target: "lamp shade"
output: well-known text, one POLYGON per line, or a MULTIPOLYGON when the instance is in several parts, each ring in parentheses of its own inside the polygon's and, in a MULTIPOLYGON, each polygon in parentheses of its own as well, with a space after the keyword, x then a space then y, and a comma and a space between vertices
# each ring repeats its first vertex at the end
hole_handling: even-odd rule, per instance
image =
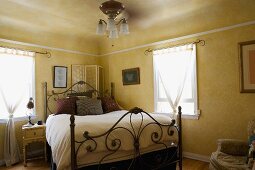
POLYGON ((112 18, 108 18, 108 22, 107 25, 106 30, 110 31, 117 30, 117 28, 115 24, 115 20, 112 18))
POLYGON ((29 109, 33 109, 34 107, 34 101, 32 97, 31 98, 30 96, 29 101, 27 105, 28 110, 29 109))
POLYGON ((109 31, 109 38, 118 38, 118 33, 117 29, 115 30, 109 31))
POLYGON ((120 26, 120 34, 126 35, 129 34, 129 27, 126 20, 124 19, 120 26))
POLYGON ((97 27, 96 34, 99 35, 104 35, 105 33, 105 25, 104 25, 102 20, 100 20, 97 27))

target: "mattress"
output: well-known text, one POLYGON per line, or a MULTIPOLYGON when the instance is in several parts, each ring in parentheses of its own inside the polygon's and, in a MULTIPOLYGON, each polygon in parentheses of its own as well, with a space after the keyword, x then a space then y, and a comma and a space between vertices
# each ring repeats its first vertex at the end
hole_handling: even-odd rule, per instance
MULTIPOLYGON (((116 127, 125 127, 123 128, 118 128, 110 133, 107 139, 103 136, 96 139, 97 146, 95 151, 91 152, 86 151, 87 146, 95 147, 94 143, 90 141, 85 142, 80 148, 77 154, 77 162, 78 166, 98 164, 98 162, 102 161, 102 163, 111 162, 127 159, 134 157, 134 138, 130 132, 131 132, 137 137, 140 132, 139 143, 141 153, 146 153, 157 150, 164 149, 166 146, 162 144, 155 144, 155 141, 159 140, 169 146, 177 142, 177 130, 173 127, 170 129, 174 131, 174 135, 168 135, 168 127, 161 128, 153 123, 153 119, 146 115, 141 116, 140 114, 132 114, 131 118, 129 115, 125 117, 118 123, 116 127), (111 142, 116 138, 118 147, 118 141, 121 141, 121 145, 116 152, 102 160, 104 156, 110 153, 106 146, 111 147, 111 142), (156 139, 154 135, 154 142, 151 138, 155 132, 159 134, 156 139), (146 126, 145 130, 140 131, 146 126)), ((46 136, 48 144, 51 146, 53 160, 56 164, 58 170, 66 169, 70 169, 71 152, 70 125, 70 115, 64 114, 59 115, 53 115, 49 116, 46 122, 46 136)), ((99 115, 75 116, 75 141, 83 141, 84 139, 83 135, 84 131, 88 131, 90 135, 98 135, 102 134, 111 128, 127 111, 126 110, 122 110, 99 115)), ((149 114, 156 120, 162 124, 170 124, 172 120, 168 116, 161 114, 149 114)), ((76 143, 76 150, 79 145, 76 143)))

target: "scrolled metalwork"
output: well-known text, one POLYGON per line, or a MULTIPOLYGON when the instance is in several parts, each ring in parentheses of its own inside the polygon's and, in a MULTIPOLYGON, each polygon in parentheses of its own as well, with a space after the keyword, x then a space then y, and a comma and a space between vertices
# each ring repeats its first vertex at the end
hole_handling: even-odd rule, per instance
MULTIPOLYGON (((98 169, 100 169, 102 163, 109 157, 118 151, 121 147, 123 139, 115 138, 109 138, 114 136, 113 133, 117 131, 122 130, 126 131, 132 137, 133 143, 133 147, 134 155, 129 167, 130 169, 134 165, 137 159, 140 159, 140 163, 141 162, 148 167, 154 167, 157 162, 160 164, 168 164, 170 159, 172 161, 174 156, 169 154, 168 152, 163 153, 155 158, 155 162, 147 162, 140 156, 142 155, 140 146, 140 140, 142 135, 146 128, 150 126, 154 126, 154 130, 151 133, 150 139, 154 144, 163 146, 163 148, 167 149, 172 146, 170 146, 171 142, 167 144, 162 141, 163 135, 163 128, 167 128, 166 131, 166 135, 173 136, 174 132, 172 128, 176 128, 178 133, 178 129, 175 125, 175 120, 173 120, 167 124, 163 124, 159 122, 148 113, 137 107, 135 107, 128 112, 123 115, 119 119, 110 129, 103 133, 98 135, 91 135, 87 130, 83 134, 84 140, 78 142, 74 141, 79 144, 75 154, 77 158, 78 153, 81 146, 91 141, 93 142, 93 146, 90 144, 86 146, 88 152, 92 152, 96 151, 98 146, 97 141, 98 138, 103 137, 104 139, 104 147, 107 149, 108 153, 101 158, 99 162, 98 169), (123 127, 119 125, 122 120, 129 115, 129 128, 123 127), (140 122, 133 122, 132 115, 140 116, 140 122), (153 121, 145 124, 144 116, 153 121)), ((176 154, 176 152, 173 153, 176 154)), ((156 166, 162 166, 158 165, 156 166)))
POLYGON ((93 143, 91 144, 87 144, 87 146, 85 148, 87 152, 92 152, 96 150, 97 146, 97 142, 93 139, 89 139, 91 138, 81 141, 76 141, 74 142, 78 144, 78 146, 75 152, 75 158, 77 158, 78 153, 80 149, 83 145, 86 141, 88 143, 88 141, 93 143))
MULTIPOLYGON (((106 135, 105 141, 105 145, 108 151, 117 151, 121 146, 121 139, 117 138, 113 139, 110 140, 110 144, 109 145, 108 140, 110 133, 106 135)), ((116 130, 115 128, 113 131, 116 130)))
POLYGON ((51 92, 47 92, 47 99, 46 103, 47 107, 47 112, 48 110, 50 114, 53 114, 54 112, 52 107, 55 106, 56 101, 60 99, 70 97, 83 96, 92 97, 94 93, 97 96, 95 97, 100 97, 103 95, 92 86, 88 83, 83 81, 80 81, 74 84, 70 87, 64 91, 62 92, 57 92, 53 90, 51 92), (49 105, 51 102, 53 105, 54 106, 49 105), (51 101, 53 100, 54 102, 51 101))
POLYGON ((169 135, 172 136, 174 135, 174 131, 172 130, 170 130, 169 135))

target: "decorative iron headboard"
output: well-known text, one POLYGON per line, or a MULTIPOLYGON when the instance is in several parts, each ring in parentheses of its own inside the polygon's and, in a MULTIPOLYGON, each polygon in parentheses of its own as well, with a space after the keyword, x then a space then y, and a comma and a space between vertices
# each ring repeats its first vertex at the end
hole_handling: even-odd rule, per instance
POLYGON ((71 97, 80 96, 85 96, 90 98, 95 97, 102 97, 103 95, 92 86, 88 83, 84 81, 80 81, 74 84, 66 90, 61 92, 56 92, 53 90, 50 92, 48 92, 47 82, 44 83, 44 104, 45 120, 46 120, 49 114, 53 114, 54 112, 53 113, 54 101, 55 103, 58 99, 71 97))

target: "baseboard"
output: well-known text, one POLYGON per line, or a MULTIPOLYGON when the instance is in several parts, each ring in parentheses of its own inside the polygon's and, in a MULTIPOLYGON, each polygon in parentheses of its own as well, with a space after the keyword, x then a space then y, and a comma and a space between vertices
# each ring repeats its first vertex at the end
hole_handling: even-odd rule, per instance
POLYGON ((196 160, 207 162, 209 162, 209 158, 211 157, 207 156, 206 156, 198 154, 187 152, 183 152, 183 157, 196 160))
POLYGON ((4 166, 5 165, 5 161, 4 160, 0 160, 0 166, 4 166))

